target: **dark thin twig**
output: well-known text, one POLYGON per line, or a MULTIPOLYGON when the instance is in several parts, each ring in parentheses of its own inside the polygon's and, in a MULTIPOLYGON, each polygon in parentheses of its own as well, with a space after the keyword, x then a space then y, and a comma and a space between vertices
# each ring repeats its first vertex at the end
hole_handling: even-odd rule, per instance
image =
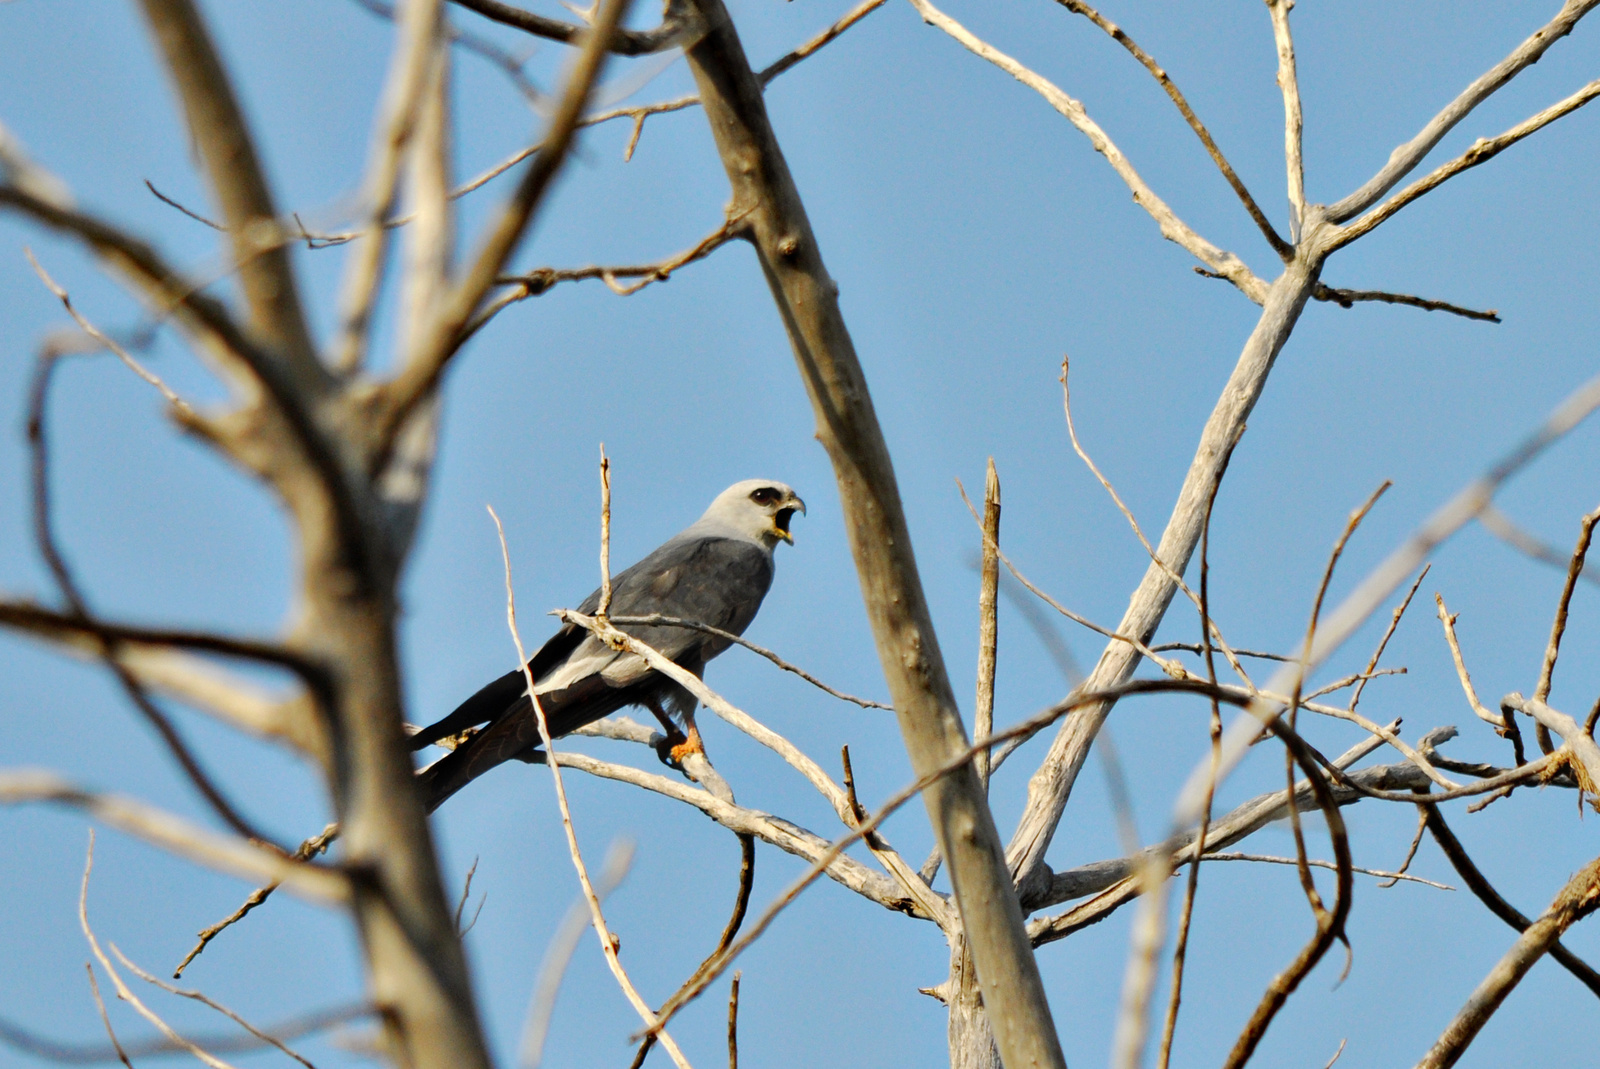
POLYGON ((738 1069, 737 1019, 742 971, 736 971, 731 981, 728 1014, 728 1039, 729 1069, 738 1069))
POLYGON ((1427 808, 1419 805, 1419 817, 1416 830, 1401 864, 1395 871, 1396 875, 1379 882, 1378 886, 1384 888, 1392 887, 1398 883, 1402 875, 1406 873, 1415 856, 1427 827, 1427 808))
MULTIPOLYGON (((1151 652, 1181 651, 1201 655, 1205 652, 1204 644, 1174 641, 1150 646, 1151 652)), ((1233 652, 1239 656, 1288 663, 1298 662, 1298 657, 1237 647, 1233 652)))
POLYGON ((39 352, 30 389, 26 436, 31 456, 32 522, 35 542, 68 606, 70 618, 99 639, 99 654, 104 664, 113 673, 129 698, 158 734, 194 786, 223 821, 241 836, 271 846, 273 841, 242 816, 203 769, 177 729, 129 669, 118 660, 118 642, 99 627, 58 546, 54 531, 49 471, 50 459, 47 425, 49 390, 62 354, 48 344, 39 352))
POLYGON ((1274 251, 1287 263, 1294 256, 1294 247, 1280 236, 1250 194, 1184 96, 1162 67, 1118 26, 1102 16, 1094 9, 1080 0, 1056 0, 1060 5, 1087 18, 1125 48, 1159 83, 1199 139, 1218 168, 1274 251))
POLYGON ((1442 311, 1469 319, 1500 324, 1502 320, 1495 309, 1475 310, 1447 302, 1394 292, 1332 288, 1319 282, 1312 292, 1313 299, 1336 304, 1348 310, 1357 302, 1379 302, 1419 308, 1428 311, 1442 311))
MULTIPOLYGON (((1305 771, 1314 794, 1326 820, 1338 867, 1333 910, 1318 913, 1315 933, 1288 968, 1274 977, 1230 1053, 1223 1069, 1240 1069, 1248 1062, 1272 1021, 1287 999, 1321 959, 1336 938, 1344 939, 1344 924, 1350 908, 1353 887, 1351 859, 1348 838, 1342 817, 1309 746, 1280 717, 1269 725, 1305 771)), ((1298 812, 1298 807, 1291 805, 1291 812, 1298 812)), ((1296 861, 1304 865, 1303 856, 1296 861)))
MULTIPOLYGON (((1519 932, 1525 931, 1534 923, 1501 896, 1477 867, 1446 822, 1435 804, 1419 804, 1426 827, 1467 886, 1494 915, 1519 932)), ((1600 974, 1557 941, 1551 948, 1550 955, 1596 995, 1600 997, 1600 974)))
MULTIPOLYGON (((738 932, 746 915, 753 884, 755 860, 755 840, 752 834, 736 833, 740 843, 741 859, 738 888, 734 910, 721 935, 716 947, 691 975, 691 981, 731 944, 738 932)), ((656 1041, 656 1033, 650 1031, 643 1038, 629 1069, 639 1069, 656 1041)), ((733 1015, 735 1009, 730 1008, 730 1056, 735 1050, 733 1015)), ((735 973, 733 1003, 736 1008, 738 977, 735 973)))
MULTIPOLYGON (((536 36, 576 46, 591 30, 591 26, 566 23, 530 12, 496 0, 451 0, 456 4, 491 20, 536 36)), ((645 32, 618 28, 612 35, 607 49, 616 54, 634 56, 659 52, 678 45, 685 28, 683 24, 669 16, 656 28, 645 32)))

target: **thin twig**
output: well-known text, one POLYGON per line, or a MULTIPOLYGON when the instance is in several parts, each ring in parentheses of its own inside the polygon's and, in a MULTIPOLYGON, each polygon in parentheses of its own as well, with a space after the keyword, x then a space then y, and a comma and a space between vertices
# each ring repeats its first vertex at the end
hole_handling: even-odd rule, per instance
POLYGON ((1563 636, 1566 628, 1569 606, 1578 577, 1582 572, 1596 523, 1600 521, 1600 508, 1583 516, 1580 522, 1580 533, 1569 563, 1568 572, 1558 603, 1534 696, 1542 702, 1548 698, 1563 636))
POLYGON ((1206 149, 1213 161, 1275 252, 1286 261, 1293 256, 1293 247, 1280 236, 1252 197, 1186 99, 1164 69, 1117 25, 1080 0, 1056 0, 1063 7, 1087 18, 1125 48, 1157 80, 1206 149))
POLYGON ((116 1055, 126 1069, 134 1069, 128 1054, 116 1035, 109 1018, 93 967, 92 963, 84 962, 93 998, 101 1019, 116 1055))
POLYGON ((141 979, 169 993, 196 1001, 227 1017, 265 1045, 270 1045, 309 1069, 315 1069, 312 1063, 270 1033, 256 1027, 234 1011, 210 998, 198 990, 182 989, 170 984, 151 974, 133 962, 114 944, 109 944, 112 952, 121 963, 141 979))
POLYGON ((78 913, 81 929, 92 952, 112 981, 119 999, 128 1003, 142 1016, 166 1036, 168 1041, 186 1051, 212 1069, 236 1069, 231 1064, 219 1058, 178 1034, 129 989, 101 947, 89 923, 86 904, 90 875, 93 867, 94 833, 91 828, 84 872, 80 886, 78 913))
MULTIPOLYGON (((992 733, 997 659, 997 601, 999 572, 998 559, 999 531, 1001 516, 1001 489, 993 458, 989 457, 985 480, 982 560, 979 603, 979 649, 973 727, 974 737, 983 738, 992 733)), ((974 769, 986 790, 989 781, 991 753, 987 751, 977 756, 974 769)))
MULTIPOLYGON (((280 885, 275 882, 258 888, 233 913, 198 933, 198 941, 174 970, 173 979, 181 978, 183 971, 207 946, 218 934, 239 921, 246 915, 265 901, 280 885)), ((316 836, 302 842, 294 854, 295 860, 306 861, 325 852, 328 846, 338 834, 338 823, 330 823, 316 836)))
MULTIPOLYGON (((1378 886, 1392 886, 1393 882, 1404 881, 1418 883, 1441 890, 1452 891, 1457 889, 1449 885, 1408 874, 1403 871, 1387 871, 1351 866, 1351 872, 1382 878, 1378 886)), ((1218 852, 1204 855, 1204 861, 1244 861, 1296 866, 1300 864, 1300 859, 1238 852, 1218 852)), ((1310 866, 1337 871, 1337 863, 1315 858, 1305 861, 1310 866)))
POLYGON ((1525 120, 1493 138, 1480 138, 1462 155, 1440 166, 1423 178, 1411 184, 1359 219, 1340 229, 1330 242, 1329 253, 1365 235, 1405 207, 1456 175, 1490 160, 1501 152, 1553 122, 1582 107, 1600 94, 1600 79, 1596 79, 1564 99, 1525 120))
POLYGON ((1269 286, 1232 253, 1216 247, 1181 220, 1148 185, 1102 128, 1088 115, 1082 104, 1045 78, 972 34, 966 27, 937 8, 928 0, 909 0, 924 21, 944 31, 971 52, 1001 69, 1040 95, 1088 139, 1130 189, 1136 202, 1157 222, 1162 236, 1184 248, 1212 270, 1224 276, 1256 303, 1263 303, 1269 286))
POLYGON ((559 767, 560 759, 554 750, 546 717, 536 687, 517 625, 509 551, 500 519, 491 506, 489 512, 495 524, 503 558, 507 603, 507 619, 526 684, 526 690, 534 709, 541 739, 556 792, 563 827, 572 861, 589 908, 592 922, 608 965, 623 992, 648 1027, 659 1034, 660 1042, 679 1069, 692 1069, 681 1050, 664 1028, 665 1021, 652 1012, 629 978, 617 955, 617 942, 606 924, 599 899, 589 877, 577 840, 559 767))
POLYGON ((1496 309, 1476 310, 1448 302, 1391 292, 1334 288, 1318 283, 1312 294, 1313 299, 1334 303, 1345 309, 1351 309, 1356 302, 1379 302, 1419 308, 1429 311, 1441 311, 1470 319, 1498 324, 1502 322, 1496 309))
MULTIPOLYGON (((1478 518, 1478 523, 1494 536, 1530 558, 1566 570, 1570 563, 1570 554, 1564 553, 1521 528, 1500 510, 1492 505, 1485 508, 1478 518)), ((1586 564, 1581 573, 1582 577, 1592 584, 1600 585, 1600 569, 1591 564, 1586 564)))
POLYGON ((1422 568, 1400 605, 1393 610, 1390 622, 1359 679, 1347 707, 1349 712, 1354 713, 1367 683, 1374 677, 1376 668, 1388 644, 1398 627, 1422 581, 1431 569, 1431 563, 1422 568))
POLYGON ((612 616, 609 621, 616 625, 633 625, 681 627, 712 635, 743 647, 767 659, 781 669, 796 675, 812 685, 836 698, 870 709, 893 710, 892 705, 857 697, 833 688, 805 670, 787 661, 772 651, 725 630, 697 621, 657 614, 638 616, 612 616))
POLYGON ((1455 624, 1459 614, 1450 614, 1440 592, 1435 595, 1437 611, 1459 680, 1471 709, 1479 718, 1497 729, 1504 736, 1511 721, 1488 709, 1480 700, 1473 685, 1460 648, 1455 629, 1455 624))

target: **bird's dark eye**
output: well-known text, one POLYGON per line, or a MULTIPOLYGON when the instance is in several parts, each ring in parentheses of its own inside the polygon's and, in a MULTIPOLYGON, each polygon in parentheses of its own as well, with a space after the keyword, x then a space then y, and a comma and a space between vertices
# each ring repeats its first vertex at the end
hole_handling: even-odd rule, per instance
POLYGON ((780 497, 779 492, 770 487, 761 487, 751 492, 749 496, 754 503, 763 506, 768 506, 776 503, 780 497))

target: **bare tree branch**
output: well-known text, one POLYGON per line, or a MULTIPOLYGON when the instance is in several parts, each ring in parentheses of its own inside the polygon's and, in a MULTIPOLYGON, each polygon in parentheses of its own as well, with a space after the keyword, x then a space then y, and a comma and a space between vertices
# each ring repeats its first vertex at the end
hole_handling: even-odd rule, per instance
POLYGON ((1100 126, 1090 118, 1080 102, 1010 56, 977 38, 960 23, 933 6, 930 0, 909 0, 926 22, 944 31, 974 54, 992 63, 1044 97, 1047 102, 1085 135, 1132 191, 1135 200, 1157 223, 1163 236, 1177 244, 1234 284, 1253 301, 1261 305, 1266 299, 1269 285, 1257 276, 1234 254, 1216 247, 1183 222, 1159 196, 1154 193, 1100 126))
POLYGON ((1391 292, 1332 288, 1319 283, 1313 293, 1313 299, 1337 304, 1343 308, 1350 309, 1358 302, 1379 302, 1419 308, 1429 311, 1442 311, 1470 319, 1495 323, 1502 323, 1497 311, 1493 309, 1479 311, 1447 302, 1391 292))
POLYGON ((1429 121, 1415 137, 1396 148, 1383 168, 1359 188, 1327 209, 1327 218, 1333 223, 1343 223, 1369 208, 1417 166, 1449 131, 1481 103, 1530 65, 1536 63, 1553 44, 1571 32, 1577 22, 1592 10, 1600 0, 1566 0, 1557 15, 1471 84, 1429 121))
POLYGON ((1417 1069, 1446 1069, 1456 1063, 1484 1025, 1536 961, 1547 952, 1570 926, 1600 908, 1600 859, 1596 859, 1575 874, 1561 890, 1545 913, 1525 931, 1477 987, 1434 1045, 1418 1064, 1417 1069))
POLYGON ((1288 15, 1293 5, 1292 0, 1268 0, 1278 61, 1277 81, 1283 97, 1285 117, 1285 158, 1287 169, 1287 192, 1291 215, 1291 236, 1298 241, 1304 218, 1306 204, 1302 150, 1303 121, 1293 43, 1288 15))
POLYGON ((277 882, 298 896, 320 904, 341 904, 350 901, 350 884, 345 874, 326 867, 300 862, 237 837, 211 832, 133 798, 87 791, 51 773, 26 769, 0 772, 0 805, 48 803, 82 810, 103 823, 195 863, 248 880, 277 882))
MULTIPOLYGON (((916 566, 891 459, 821 251, 767 114, 761 88, 722 0, 689 0, 706 33, 685 53, 731 186, 733 211, 750 211, 751 237, 816 413, 818 435, 834 464, 845 521, 877 647, 912 767, 926 775, 968 747, 916 566)), ((1023 927, 1023 918, 1002 862, 1000 841, 980 783, 969 765, 931 782, 923 800, 947 863, 961 920, 976 963, 1001 1056, 1015 1066, 1058 1067, 1065 1065, 1041 981, 1023 927)))
POLYGON ((1087 18, 1125 48, 1157 80, 1206 149, 1210 157, 1241 202, 1274 251, 1286 262, 1293 256, 1293 247, 1280 236, 1252 197, 1186 99, 1165 70, 1118 26, 1081 0, 1056 0, 1063 7, 1087 18))
POLYGON ((1403 208, 1456 175, 1490 160, 1509 147, 1553 122, 1582 107, 1600 94, 1600 78, 1589 83, 1571 95, 1493 138, 1479 139, 1462 155, 1440 166, 1423 178, 1413 183, 1361 218, 1338 230, 1331 246, 1336 249, 1350 243, 1374 229, 1403 208))
MULTIPOLYGON (((539 15, 497 0, 451 0, 456 4, 491 20, 523 31, 536 36, 573 45, 581 45, 592 27, 566 23, 539 15)), ((607 48, 615 54, 633 56, 659 52, 679 45, 688 31, 678 4, 669 3, 661 25, 650 31, 638 31, 614 27, 608 35, 607 48)))

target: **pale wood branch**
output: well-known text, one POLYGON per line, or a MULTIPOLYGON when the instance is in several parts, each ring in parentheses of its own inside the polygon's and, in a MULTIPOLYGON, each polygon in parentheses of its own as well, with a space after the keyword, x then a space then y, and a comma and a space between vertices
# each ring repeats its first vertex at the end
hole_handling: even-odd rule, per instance
POLYGON ((1480 138, 1462 155, 1440 166, 1423 178, 1413 183, 1367 214, 1337 231, 1332 247, 1337 248, 1347 245, 1368 233, 1405 207, 1453 177, 1493 158, 1506 149, 1553 122, 1582 107, 1600 94, 1600 78, 1589 83, 1571 95, 1493 138, 1480 138))
POLYGON ((1383 168, 1359 188, 1327 209, 1328 220, 1341 224, 1369 208, 1416 167, 1449 131, 1491 95, 1529 66, 1537 62, 1552 45, 1572 31, 1577 22, 1599 4, 1600 0, 1566 0, 1557 15, 1514 49, 1501 61, 1474 81, 1438 113, 1409 141, 1395 148, 1383 168))
POLYGON ((1554 946, 1561 935, 1575 923, 1600 908, 1600 858, 1585 866, 1567 882, 1543 915, 1523 932, 1519 938, 1475 989, 1430 1050, 1417 1065, 1417 1069, 1446 1069, 1454 1065, 1514 988, 1538 960, 1554 946))
POLYGON ((1302 151, 1303 119, 1293 42, 1289 19, 1294 0, 1268 0, 1278 62, 1277 80, 1283 99, 1285 118, 1285 158, 1287 173, 1287 191, 1291 214, 1291 238, 1298 240, 1305 213, 1304 165, 1302 151))
POLYGON ((294 894, 318 904, 345 904, 351 899, 350 882, 345 874, 333 869, 298 861, 240 838, 210 831, 136 799, 88 791, 44 770, 14 770, 0 773, 0 804, 48 803, 81 810, 97 820, 173 854, 209 868, 252 881, 278 883, 294 894))
POLYGON ((909 0, 925 21, 945 32, 971 52, 1001 69, 1040 95, 1088 139, 1133 193, 1134 200, 1156 221, 1163 237, 1173 241, 1237 287, 1258 305, 1266 300, 1269 286, 1232 253, 1216 247, 1183 222, 1148 185, 1102 128, 1088 115, 1082 104, 1045 78, 972 34, 966 27, 937 8, 928 0, 909 0))
MULTIPOLYGON (((749 211, 751 239, 816 413, 818 437, 833 461, 846 526, 877 648, 913 769, 929 776, 968 747, 917 568, 893 466, 865 377, 838 305, 838 288, 824 266, 821 251, 767 113, 759 82, 722 0, 689 0, 706 32, 685 54, 731 187, 732 211, 749 211)), ((958 912, 977 966, 1001 1056, 1014 1066, 1060 1069, 1065 1064, 1041 980, 1023 926, 1023 917, 1004 866, 1000 840, 983 789, 969 763, 962 763, 931 781, 922 797, 948 866, 958 912)))
MULTIPOLYGON (((1500 486, 1600 407, 1600 375, 1578 387, 1535 429, 1482 474, 1438 508, 1410 537, 1365 577, 1320 626, 1305 664, 1307 672, 1321 663, 1349 638, 1431 551, 1475 517, 1493 498, 1500 486)), ((1257 702, 1230 725, 1224 736, 1221 769, 1225 778, 1276 712, 1270 699, 1257 702)), ((1208 766, 1202 765, 1192 772, 1174 808, 1173 826, 1182 828, 1193 822, 1205 790, 1208 766)), ((1298 665, 1283 667, 1262 690, 1278 693, 1292 684, 1302 668, 1298 665)))

